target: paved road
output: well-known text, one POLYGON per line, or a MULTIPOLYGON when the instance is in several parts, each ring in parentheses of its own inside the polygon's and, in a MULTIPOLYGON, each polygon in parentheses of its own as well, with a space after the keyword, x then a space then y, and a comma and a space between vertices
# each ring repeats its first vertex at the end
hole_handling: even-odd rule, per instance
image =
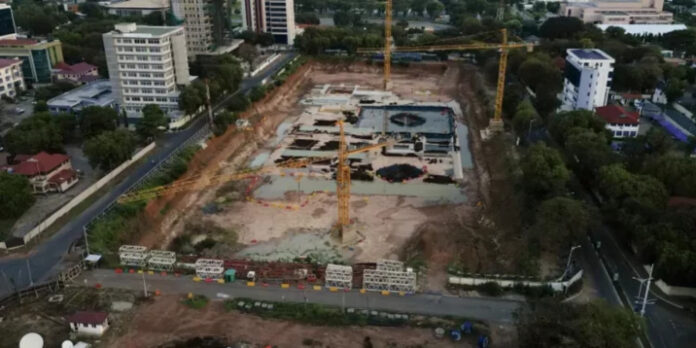
MULTIPOLYGON (((589 241, 585 241, 582 246, 583 264, 586 276, 590 276, 600 296, 610 303, 624 305, 623 299, 633 302, 638 294, 640 284, 632 277, 647 277, 647 273, 637 261, 633 258, 631 253, 619 244, 608 227, 603 225, 592 233, 592 240, 600 242, 601 246, 597 251, 589 241), (599 258, 600 253, 609 266, 609 273, 618 272, 618 282, 613 282, 599 258)), ((645 319, 650 342, 654 348, 693 348, 696 341, 696 317, 692 314, 678 308, 658 298, 656 303, 647 307, 645 319)), ((593 204, 593 201, 587 192, 579 192, 588 203, 593 204)), ((655 290, 653 286, 650 298, 656 298, 655 290)), ((629 306, 633 308, 636 304, 632 302, 629 306)))
MULTIPOLYGON (((36 247, 28 258, 15 258, 11 257, 0 260, 0 297, 10 293, 14 290, 13 282, 20 289, 27 287, 30 283, 29 271, 31 274, 31 278, 36 282, 46 279, 54 274, 55 268, 72 244, 82 237, 83 228, 111 204, 130 187, 161 162, 165 160, 172 154, 179 144, 183 143, 203 128, 207 126, 205 117, 199 117, 186 129, 181 131, 168 134, 158 141, 160 145, 154 154, 150 155, 147 161, 142 164, 129 176, 108 193, 100 198, 91 206, 64 226, 56 233, 36 247)), ((255 76, 244 80, 241 85, 239 92, 245 93, 264 79, 278 71, 289 61, 295 57, 295 53, 286 53, 267 68, 255 76)), ((231 96, 223 100, 215 109, 219 109, 225 106, 231 98, 231 96)))
POLYGON ((386 310, 395 312, 437 315, 453 315, 499 323, 513 324, 513 313, 521 306, 522 302, 504 299, 472 298, 424 294, 405 296, 392 295, 384 296, 378 293, 370 292, 363 294, 356 290, 348 292, 331 292, 326 289, 315 291, 308 287, 302 290, 296 288, 282 289, 277 284, 266 287, 248 287, 241 281, 225 284, 194 282, 191 276, 183 276, 179 278, 172 276, 128 274, 117 274, 112 270, 97 269, 93 271, 85 272, 76 282, 91 286, 98 283, 105 287, 143 291, 143 276, 150 292, 158 290, 165 294, 186 294, 190 292, 205 295, 210 298, 220 298, 219 294, 232 297, 245 297, 265 301, 307 302, 364 309, 386 310))

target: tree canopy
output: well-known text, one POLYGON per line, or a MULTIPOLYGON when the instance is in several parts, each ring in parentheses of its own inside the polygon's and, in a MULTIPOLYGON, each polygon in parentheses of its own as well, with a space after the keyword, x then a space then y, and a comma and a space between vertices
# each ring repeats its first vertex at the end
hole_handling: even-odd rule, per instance
POLYGON ((3 170, 0 170, 0 219, 6 219, 17 218, 22 215, 25 211, 31 207, 35 200, 32 191, 30 182, 26 177, 15 174, 10 174, 3 170))
POLYGON ((151 104, 144 107, 142 111, 143 116, 136 125, 136 131, 142 139, 154 138, 162 134, 166 129, 168 125, 168 118, 158 105, 154 104, 151 104))
POLYGON ((562 193, 565 191, 565 187, 570 177, 570 173, 566 167, 560 154, 558 151, 543 144, 535 144, 528 149, 520 164, 523 174, 523 184, 528 192, 535 197, 545 197, 562 193))
POLYGON ((83 145, 84 153, 88 158, 90 165, 94 168, 98 168, 104 171, 108 171, 116 167, 125 161, 130 159, 136 147, 136 140, 134 136, 130 131, 121 129, 113 131, 105 131, 85 141, 83 145))
POLYGON ((553 17, 549 18, 541 25, 539 30, 540 36, 549 39, 572 38, 577 34, 584 30, 584 25, 581 19, 573 17, 560 16, 558 17, 553 17))
POLYGON ((80 113, 80 130, 83 137, 88 138, 98 135, 103 132, 115 130, 118 122, 118 114, 113 108, 96 106, 90 106, 83 109, 80 113))
POLYGON ((4 138, 5 145, 10 153, 15 154, 34 154, 42 151, 46 151, 51 153, 62 152, 63 132, 55 117, 47 113, 37 113, 21 121, 20 124, 10 130, 4 138))
POLYGON ((565 197, 555 197, 542 202, 537 209, 535 216, 535 221, 530 230, 534 239, 536 240, 541 248, 545 250, 554 250, 578 243, 585 236, 590 225, 591 215, 585 203, 577 200, 565 197))

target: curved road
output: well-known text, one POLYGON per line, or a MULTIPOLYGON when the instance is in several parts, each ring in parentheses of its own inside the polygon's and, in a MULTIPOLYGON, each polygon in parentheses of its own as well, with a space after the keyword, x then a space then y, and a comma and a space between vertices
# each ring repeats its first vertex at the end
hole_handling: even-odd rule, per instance
MULTIPOLYGON (((179 145, 185 142, 203 128, 207 127, 206 118, 200 116, 185 130, 167 134, 158 141, 159 145, 151 155, 129 176, 116 185, 111 191, 101 197, 93 204, 72 220, 65 225, 56 233, 46 240, 42 242, 31 251, 29 257, 17 257, 12 255, 0 260, 0 298, 14 291, 16 287, 20 289, 28 287, 32 281, 38 283, 52 276, 55 272, 55 266, 59 264, 71 245, 83 236, 83 228, 108 207, 122 194, 135 183, 163 161, 170 157, 179 145)), ((283 55, 254 77, 243 80, 237 93, 246 93, 253 87, 261 83, 261 81, 275 73, 297 55, 291 52, 283 55)), ((215 111, 224 107, 230 102, 231 94, 215 106, 215 111)))

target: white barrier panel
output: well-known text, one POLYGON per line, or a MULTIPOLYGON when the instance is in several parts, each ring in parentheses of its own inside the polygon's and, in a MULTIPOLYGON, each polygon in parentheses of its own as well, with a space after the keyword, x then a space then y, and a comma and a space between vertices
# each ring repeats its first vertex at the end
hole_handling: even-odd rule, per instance
POLYGON ((538 281, 516 280, 505 280, 489 278, 449 277, 448 282, 451 284, 472 286, 481 285, 486 283, 493 282, 504 288, 511 288, 518 284, 529 287, 535 287, 550 286, 553 290, 558 292, 563 291, 582 278, 583 271, 581 270, 568 280, 563 282, 544 282, 538 281))
MULTIPOLYGON (((76 196, 66 204, 36 226, 23 237, 25 244, 45 230, 57 220, 61 217, 66 214, 76 206, 107 184, 131 165, 143 157, 155 147, 155 142, 152 142, 138 152, 130 159, 126 161, 113 170, 89 187, 76 196)), ((0 249, 6 249, 5 242, 0 242, 0 249)))

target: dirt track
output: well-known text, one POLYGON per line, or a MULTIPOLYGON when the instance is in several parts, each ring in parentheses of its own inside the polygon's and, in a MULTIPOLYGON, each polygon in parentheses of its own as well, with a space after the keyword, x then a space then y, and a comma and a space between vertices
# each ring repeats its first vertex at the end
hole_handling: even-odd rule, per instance
POLYGON ((173 341, 205 336, 218 337, 230 343, 241 341, 250 342, 262 346, 271 345, 279 347, 302 347, 304 339, 313 339, 316 347, 350 348, 361 347, 365 338, 369 336, 374 347, 474 347, 464 342, 454 343, 446 339, 438 340, 434 338, 431 329, 378 327, 338 327, 314 326, 275 320, 265 320, 253 315, 225 311, 221 302, 211 302, 202 310, 191 309, 178 302, 182 299, 177 296, 164 296, 155 299, 153 303, 139 306, 129 322, 123 322, 121 327, 108 333, 103 346, 117 348, 146 348, 155 347, 173 341))

